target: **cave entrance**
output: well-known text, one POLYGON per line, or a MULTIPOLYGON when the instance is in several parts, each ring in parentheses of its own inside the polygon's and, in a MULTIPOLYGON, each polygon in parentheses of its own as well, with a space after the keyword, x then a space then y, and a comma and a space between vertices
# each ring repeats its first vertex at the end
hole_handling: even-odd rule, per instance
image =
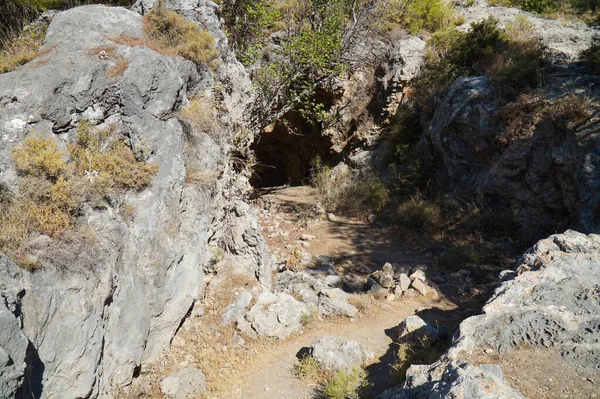
POLYGON ((310 176, 312 162, 318 155, 326 163, 332 159, 329 141, 321 135, 321 129, 305 121, 299 113, 292 111, 285 116, 285 122, 277 121, 270 125, 262 131, 259 138, 251 147, 256 157, 256 163, 250 183, 256 188, 263 188, 287 185, 297 186, 307 184, 310 176))

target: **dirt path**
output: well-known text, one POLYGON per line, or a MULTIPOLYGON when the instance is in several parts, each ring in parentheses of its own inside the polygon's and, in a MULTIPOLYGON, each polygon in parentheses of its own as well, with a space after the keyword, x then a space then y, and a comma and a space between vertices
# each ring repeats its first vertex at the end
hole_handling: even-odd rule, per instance
MULTIPOLYGON (((376 355, 367 367, 374 395, 392 386, 389 375, 394 359, 393 331, 403 319, 410 315, 417 313, 433 324, 456 324, 461 317, 457 305, 451 300, 441 295, 440 299, 417 298, 408 300, 379 302, 357 319, 342 318, 321 320, 313 323, 298 335, 274 347, 272 351, 259 354, 255 360, 256 370, 241 378, 241 382, 233 387, 231 393, 224 398, 247 399, 302 399, 314 397, 314 388, 294 377, 293 368, 297 361, 296 355, 304 348, 309 347, 313 339, 321 335, 333 335, 355 340, 376 355)), ((260 223, 270 248, 283 259, 299 247, 316 257, 324 255, 335 259, 339 274, 347 281, 356 273, 364 274, 382 267, 385 262, 410 265, 421 264, 431 267, 435 261, 434 256, 425 248, 415 248, 414 243, 407 242, 402 245, 380 229, 375 228, 365 221, 336 215, 333 220, 315 217, 316 194, 311 187, 289 187, 270 191, 261 197, 263 209, 260 214, 260 223), (315 237, 308 242, 297 240, 305 233, 315 237)))
POLYGON ((314 387, 308 386, 293 376, 293 368, 297 361, 296 354, 304 348, 309 347, 314 338, 321 335, 333 335, 355 340, 375 354, 371 364, 367 367, 370 377, 369 382, 374 385, 374 393, 378 393, 391 386, 389 379, 390 364, 393 360, 392 354, 394 347, 391 337, 395 328, 406 317, 428 308, 434 308, 440 311, 454 310, 457 306, 445 299, 436 301, 424 299, 382 303, 368 315, 355 320, 341 319, 337 321, 321 322, 316 322, 299 336, 287 341, 286 345, 271 353, 264 354, 257 364, 261 364, 260 368, 246 378, 244 382, 232 389, 230 399, 264 399, 268 398, 287 399, 307 399, 313 397, 314 387))

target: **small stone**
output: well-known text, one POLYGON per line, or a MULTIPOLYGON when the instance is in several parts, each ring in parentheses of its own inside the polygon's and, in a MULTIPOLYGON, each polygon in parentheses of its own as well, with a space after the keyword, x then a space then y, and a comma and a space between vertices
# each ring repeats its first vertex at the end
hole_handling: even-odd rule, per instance
POLYGON ((332 213, 328 213, 327 215, 327 219, 331 222, 337 222, 337 217, 332 213))
POLYGON ((401 287, 402 292, 404 292, 409 289, 411 282, 411 281, 407 274, 401 273, 399 277, 400 289, 401 287))
POLYGON ((379 280, 379 284, 383 287, 386 288, 390 288, 392 287, 394 283, 393 276, 385 275, 379 280))
POLYGON ((424 271, 420 270, 417 270, 410 275, 410 280, 413 281, 416 279, 421 280, 423 283, 426 279, 426 276, 424 271))
POLYGON ((367 221, 372 224, 376 222, 377 216, 374 214, 372 214, 367 217, 367 221))
POLYGON ((416 278, 411 282, 411 287, 418 291, 421 295, 426 296, 428 292, 429 288, 428 287, 424 282, 417 278, 416 278))
POLYGON ((385 263, 382 269, 384 275, 392 277, 394 276, 394 270, 391 264, 389 263, 385 263))
POLYGON ((312 241, 315 237, 314 235, 306 234, 302 234, 299 238, 300 240, 305 241, 312 241))
POLYGON ((169 397, 176 399, 184 399, 194 397, 200 397, 206 390, 205 377, 201 370, 194 368, 185 368, 177 373, 166 378, 161 381, 160 386, 162 393, 169 397))
POLYGON ((412 288, 408 288, 404 293, 404 296, 407 298, 415 298, 419 296, 419 292, 412 288))

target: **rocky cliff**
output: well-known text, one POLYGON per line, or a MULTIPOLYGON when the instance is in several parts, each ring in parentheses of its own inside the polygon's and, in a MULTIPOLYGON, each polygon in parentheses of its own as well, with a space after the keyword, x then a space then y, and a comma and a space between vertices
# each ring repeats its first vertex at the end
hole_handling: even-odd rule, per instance
MULTIPOLYGON (((535 349, 554 353, 564 375, 571 368, 597 373, 600 356, 600 344, 598 340, 599 312, 598 275, 600 236, 594 234, 586 235, 569 230, 540 241, 525 253, 518 263, 517 272, 503 272, 504 281, 483 309, 483 314, 469 318, 461 323, 448 355, 432 365, 422 366, 413 366, 408 370, 406 383, 381 395, 380 399, 457 397, 498 398, 523 398, 504 379, 501 367, 494 364, 481 364, 481 354, 497 354, 497 359, 501 359, 509 352, 535 349)), ((585 383, 575 382, 580 392, 586 390, 585 383)), ((551 369, 551 364, 540 364, 540 369, 551 369)))
MULTIPOLYGON (((39 236, 29 238, 24 249, 40 266, 33 273, 22 269, 6 256, 0 256, 0 358, 3 366, 0 376, 0 398, 49 396, 65 398, 96 397, 128 383, 139 371, 142 363, 157 356, 166 347, 195 301, 202 297, 205 268, 212 263, 214 247, 220 246, 230 250, 235 268, 260 279, 264 286, 270 286, 269 263, 265 245, 250 207, 241 200, 246 180, 232 171, 227 163, 233 120, 240 121, 250 84, 243 73, 227 74, 238 66, 227 52, 219 22, 213 11, 203 16, 218 41, 222 62, 216 77, 236 76, 237 83, 222 90, 223 104, 232 111, 219 120, 220 128, 214 131, 191 131, 190 126, 178 119, 178 113, 195 95, 210 95, 215 89, 215 78, 208 67, 154 51, 138 42, 130 46, 115 38, 128 37, 144 40, 142 15, 119 7, 85 6, 57 14, 50 24, 41 57, 15 71, 0 75, 0 182, 15 199, 19 194, 19 177, 13 161, 13 152, 29 135, 50 138, 63 150, 76 139, 78 126, 84 121, 99 129, 110 126, 140 161, 156 165, 159 169, 148 188, 123 192, 102 203, 85 203, 81 208, 76 228, 85 228, 93 239, 39 236), (186 163, 190 158, 208 179, 199 185, 186 182, 186 163), (126 68, 115 75, 107 72, 121 59, 126 68)), ((211 2, 203 2, 203 9, 212 11, 211 2)))

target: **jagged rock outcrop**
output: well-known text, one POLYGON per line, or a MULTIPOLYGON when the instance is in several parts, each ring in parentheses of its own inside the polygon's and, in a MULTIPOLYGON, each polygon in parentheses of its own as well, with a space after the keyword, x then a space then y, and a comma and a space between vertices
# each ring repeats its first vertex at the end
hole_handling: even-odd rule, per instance
POLYGON ((520 398, 524 397, 505 384, 499 365, 474 365, 469 362, 475 350, 485 349, 486 353, 496 353, 501 357, 506 351, 523 349, 528 347, 556 351, 564 362, 592 371, 598 371, 600 355, 600 305, 598 288, 600 280, 600 236, 594 234, 586 235, 568 229, 564 234, 553 235, 539 242, 524 254, 518 263, 517 274, 503 282, 483 309, 483 314, 471 317, 461 323, 453 345, 446 356, 430 366, 415 365, 408 368, 406 384, 384 392, 378 399, 441 398, 450 395, 477 398, 520 398))
POLYGON ((539 38, 549 51, 551 60, 555 62, 565 62, 578 60, 581 52, 589 48, 597 34, 596 30, 588 26, 583 22, 547 19, 536 16, 531 13, 514 8, 490 6, 486 1, 478 1, 471 6, 464 6, 457 9, 459 14, 464 18, 464 23, 458 28, 467 31, 470 27, 471 23, 480 21, 487 18, 492 17, 497 19, 500 27, 504 28, 506 24, 512 21, 518 16, 524 16, 531 23, 532 35, 539 38))
POLYGON ((333 370, 348 370, 361 365, 366 360, 371 356, 356 340, 348 340, 341 337, 329 336, 318 336, 312 342, 310 348, 309 353, 324 369, 333 370))
POLYGON ((500 367, 496 365, 485 365, 475 366, 465 362, 455 361, 447 364, 439 362, 430 366, 424 365, 413 366, 407 371, 406 380, 404 386, 391 389, 378 396, 377 399, 431 399, 454 398, 501 399, 525 399, 525 397, 507 385, 500 367))
MULTIPOLYGON (((425 132, 425 137, 439 169, 438 176, 446 185, 463 194, 474 195, 491 210, 497 220, 517 226, 525 231, 538 234, 568 223, 581 225, 584 230, 595 231, 600 224, 598 194, 600 187, 600 142, 595 130, 595 123, 591 117, 577 123, 575 127, 565 129, 559 128, 569 122, 567 114, 557 122, 539 112, 540 107, 531 110, 521 107, 521 112, 539 113, 531 132, 522 137, 510 138, 506 131, 506 124, 500 116, 500 105, 493 85, 487 77, 458 78, 452 85, 436 109, 433 119, 425 132)), ((577 69, 561 77, 553 78, 543 90, 533 94, 542 98, 545 104, 552 104, 564 96, 565 91, 575 93, 585 88, 591 101, 587 106, 594 110, 599 79, 577 69)), ((514 113, 506 117, 520 117, 514 113)))
POLYGON ((458 355, 460 351, 470 352, 475 348, 490 348, 500 353, 523 346, 550 348, 560 351, 562 358, 593 370, 599 368, 600 350, 600 236, 594 234, 586 235, 570 230, 562 234, 554 235, 537 243, 533 248, 526 252, 518 263, 518 276, 503 283, 483 309, 484 314, 466 319, 460 325, 458 341, 450 353, 458 355))
MULTIPOLYGON (((227 133, 198 132, 193 148, 187 145, 188 128, 177 119, 177 113, 194 95, 213 88, 213 77, 208 68, 180 58, 161 54, 141 45, 128 46, 110 40, 121 35, 143 38, 142 17, 137 13, 121 8, 86 6, 56 14, 49 28, 42 56, 15 71, 0 75, 0 183, 15 194, 18 190, 17 177, 11 153, 31 132, 54 140, 63 148, 74 139, 79 122, 85 119, 98 126, 112 125, 139 159, 158 165, 158 172, 149 188, 140 192, 128 192, 117 198, 119 203, 83 206, 77 222, 93 233, 94 242, 75 235, 69 238, 38 237, 27 243, 27 250, 43 266, 33 273, 22 270, 7 258, 1 256, 0 295, 4 300, 0 322, 1 396, 13 397, 15 387, 21 383, 20 396, 39 397, 48 394, 62 398, 94 397, 107 394, 115 387, 128 384, 144 362, 154 358, 167 347, 182 320, 203 291, 203 269, 212 257, 208 242, 215 243, 232 230, 242 237, 229 245, 238 268, 260 279, 265 287, 270 287, 268 254, 251 209, 239 199, 246 187, 227 166, 228 119, 223 121, 227 133), (194 151, 201 169, 217 177, 209 185, 185 184, 184 151, 194 151), (100 46, 110 46, 128 65, 121 75, 109 76, 107 69, 114 65, 115 59, 101 55, 100 46), (136 210, 133 219, 127 222, 119 210, 121 200, 136 210)), ((215 15, 211 14, 210 26, 217 30, 219 23, 215 15)), ((231 98, 244 96, 231 92, 231 98)))

